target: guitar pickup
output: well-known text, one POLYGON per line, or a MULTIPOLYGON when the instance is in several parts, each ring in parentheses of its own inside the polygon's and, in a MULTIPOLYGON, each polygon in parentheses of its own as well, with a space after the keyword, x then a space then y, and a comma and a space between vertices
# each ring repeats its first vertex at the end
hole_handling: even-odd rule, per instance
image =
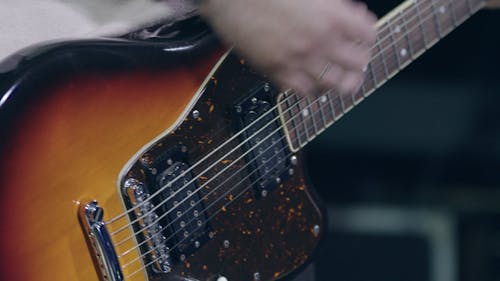
POLYGON ((289 151, 277 111, 274 107, 274 98, 276 90, 271 88, 267 83, 251 92, 247 99, 236 105, 236 111, 239 122, 239 129, 244 131, 240 140, 244 144, 243 146, 246 153, 246 161, 248 165, 251 181, 255 183, 255 189, 258 195, 265 194, 263 191, 271 191, 288 176, 288 170, 287 155, 289 151))
POLYGON ((168 214, 162 222, 169 227, 168 231, 178 247, 173 251, 179 256, 183 254, 188 255, 201 246, 201 243, 206 241, 208 231, 208 221, 206 216, 204 203, 195 183, 192 173, 188 171, 189 167, 185 162, 175 162, 167 169, 162 173, 157 176, 158 187, 164 190, 161 197, 164 197, 165 203, 162 207, 163 211, 168 214))

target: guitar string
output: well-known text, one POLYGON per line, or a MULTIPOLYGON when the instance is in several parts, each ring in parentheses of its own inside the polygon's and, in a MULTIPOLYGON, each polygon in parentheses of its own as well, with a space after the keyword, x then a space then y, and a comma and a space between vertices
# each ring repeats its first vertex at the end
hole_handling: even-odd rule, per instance
MULTIPOLYGON (((201 185, 190 195, 185 197, 182 201, 178 202, 179 207, 181 205, 214 180, 222 173, 223 173, 233 166, 235 162, 239 161, 251 153, 256 146, 250 148, 243 154, 236 159, 232 160, 231 164, 226 166, 219 172, 201 185)), ((249 142, 259 136, 257 135, 266 129, 274 123, 278 122, 280 118, 279 114, 278 116, 273 119, 273 121, 268 123, 247 139, 249 142)), ((142 231, 147 229, 152 226, 148 226, 134 232, 114 245, 119 246, 125 242, 129 240, 142 231)), ((198 178, 194 178, 191 180, 177 191, 173 194, 176 195, 181 191, 184 191, 190 184, 195 182, 198 178)), ((177 208, 174 208, 169 210, 153 221, 152 223, 156 223, 158 222, 167 215, 173 212, 177 208)), ((155 210, 164 205, 168 202, 171 196, 164 200, 156 206, 155 210)), ((134 223, 144 218, 148 215, 152 214, 154 210, 146 212, 147 215, 141 215, 138 219, 134 220, 134 223)), ((227 156, 237 151, 236 149, 232 149, 234 150, 227 154, 223 159, 227 159, 227 156)), ((268 134, 259 144, 259 145, 270 137, 268 134)), ((273 133, 281 129, 279 126, 273 133)), ((292 108, 288 108, 285 112, 292 110, 292 108)), ((298 102, 295 104, 294 105, 298 104, 298 102)), ((236 147, 239 148, 240 146, 236 147)), ((113 232, 114 233, 118 231, 113 232)))
MULTIPOLYGON (((321 111, 321 106, 320 109, 321 111)), ((314 119, 313 120, 314 122, 314 119)), ((306 132, 307 132, 307 131, 306 130, 306 132)))
MULTIPOLYGON (((121 218, 125 215, 130 212, 130 210, 128 210, 129 212, 126 212, 122 214, 115 217, 107 222, 107 224, 109 224, 121 218)), ((407 11, 405 11, 406 13, 407 14, 403 13, 399 15, 395 18, 400 18, 404 16, 409 13, 410 10, 414 10, 415 8, 413 7, 407 11)), ((384 29, 388 29, 390 28, 389 26, 384 29)), ((151 196, 153 197, 158 194, 155 194, 151 196)), ((205 160, 203 159, 199 161, 202 162, 200 161, 205 160)), ((242 132, 244 130, 243 128, 242 132)))
MULTIPOLYGON (((129 213, 134 209, 132 208, 131 208, 124 213, 115 217, 107 222, 106 223, 106 224, 110 224, 118 220, 124 216, 125 215, 129 213)), ((151 200, 151 199, 157 195, 162 192, 163 186, 162 188, 150 196, 147 201, 151 200)), ((201 162, 203 162, 208 156, 212 155, 207 155, 207 157, 204 157, 204 159, 202 159, 189 168, 189 171, 196 166, 201 162)), ((252 124, 250 124, 245 128, 243 129, 234 136, 235 137, 245 131, 248 127, 252 126, 252 124)), ((231 141, 234 138, 227 140, 226 143, 222 144, 216 150, 216 151, 227 143, 231 141)), ((410 9, 404 13, 402 13, 398 16, 401 17, 408 14, 410 9)), ((120 231, 120 232, 127 228, 127 226, 124 226, 120 231)), ((379 56, 379 54, 377 54, 371 59, 373 60, 374 58, 379 56)), ((180 177, 176 178, 171 182, 174 182, 180 178, 180 177)), ((415 10, 415 7, 412 7, 411 10, 415 10)), ((389 29, 390 27, 390 26, 386 28, 384 29, 389 29)), ((256 123, 259 120, 255 120, 256 123)), ((144 204, 146 202, 144 202, 140 204, 144 204)))
MULTIPOLYGON (((342 101, 342 100, 341 99, 341 101, 342 101)), ((313 118, 313 120, 314 120, 314 119, 313 118)), ((314 124, 313 123, 313 125, 314 125, 314 124)), ((327 124, 327 126, 328 126, 328 125, 327 124)), ((307 131, 306 132, 307 134, 307 131)), ((159 220, 159 219, 158 218, 158 220, 159 220)))
MULTIPOLYGON (((205 157, 194 164, 190 168, 190 170, 208 158, 211 154, 216 152, 216 151, 222 147, 227 143, 228 143, 240 135, 247 129, 253 125, 249 124, 246 128, 244 128, 241 130, 230 139, 226 141, 226 143, 221 144, 217 149, 205 157)), ((124 212, 114 217, 106 222, 106 224, 110 224, 115 222, 122 218, 131 212, 132 212, 133 208, 130 208, 124 212)), ((151 195, 149 199, 150 200, 162 192, 159 189, 158 191, 152 194, 151 195)), ((401 17, 404 15, 402 14, 401 14, 397 17, 401 17)), ((258 122, 258 119, 253 122, 258 122)), ((178 178, 177 177, 174 181, 178 180, 178 178)), ((388 29, 391 27, 389 26, 386 28, 388 29)), ((145 204, 145 202, 144 202, 140 204, 145 204)))
MULTIPOLYGON (((314 123, 314 118, 312 119, 313 120, 313 123, 314 123)), ((307 130, 304 132, 307 133, 307 130)), ((321 108, 320 108, 321 109, 321 108)), ((314 124, 313 124, 314 125, 314 124)))
MULTIPOLYGON (((116 233, 120 232, 128 227, 126 224, 123 228, 116 231, 111 235, 113 235, 118 234, 116 233)), ((176 194, 175 193, 169 198, 165 199, 165 201, 167 201, 171 199, 172 196, 173 198, 176 194)), ((406 38, 402 38, 406 35, 403 35, 401 39, 400 37, 398 40, 398 41, 403 40, 406 38)), ((389 46, 380 52, 381 53, 387 49, 389 47, 393 47, 391 46, 389 46)), ((157 207, 151 211, 155 211, 158 207, 157 205, 157 207)), ((146 213, 143 217, 137 219, 141 219, 147 215, 146 213)), ((182 188, 178 190, 180 191, 184 189, 185 188, 182 188)), ((193 181, 187 184, 188 185, 190 185, 194 180, 193 181)), ((378 54, 374 56, 374 58, 378 56, 378 54)), ((159 206, 163 204, 163 202, 159 205, 159 206)), ((135 221, 131 223, 135 223, 137 221, 135 221)), ((228 154, 232 153, 232 151, 229 153, 228 154)), ((174 181, 172 182, 175 182, 175 178, 174 181)), ((282 101, 285 102, 287 101, 282 101)), ((223 156, 222 158, 224 158, 223 156)), ((212 168, 211 166, 210 168, 212 168)), ((373 62, 373 59, 372 60, 373 62)), ((274 120, 273 121, 274 123, 274 120)), ((163 187, 162 188, 163 190, 163 187)))
MULTIPOLYGON (((321 109, 323 106, 324 105, 320 106, 320 111, 321 109)), ((313 121, 314 124, 314 118, 312 119, 313 121)), ((303 123, 307 122, 305 121, 303 122, 301 123, 303 123)), ((193 221, 188 222, 190 223, 193 221)), ((307 131, 304 132, 307 133, 307 131)), ((296 115, 295 117, 297 117, 296 115)), ((230 190, 229 192, 231 192, 230 190)), ((432 16, 432 15, 431 14, 431 16, 432 16)), ((317 101, 317 100, 316 99, 316 101, 317 101)), ((274 134, 274 133, 273 132, 273 134, 274 134)), ((201 200, 200 199, 200 201, 201 201, 201 200)), ((190 207, 190 209, 191 209, 191 208, 190 207)), ((208 208, 207 207, 207 209, 208 209, 208 208)), ((174 233, 174 235, 175 235, 175 234, 174 233)))
MULTIPOLYGON (((185 222, 185 226, 172 233, 164 240, 167 243, 182 231, 185 231, 186 226, 196 223, 194 221, 202 221, 203 217, 202 216, 216 204, 222 202, 223 198, 234 192, 241 183, 245 183, 245 181, 252 177, 257 173, 258 169, 255 169, 250 173, 233 185, 232 189, 225 191, 224 195, 218 197, 213 201, 209 205, 199 212, 197 217, 193 216, 190 220, 185 222)), ((122 268, 126 268, 152 252, 156 249, 150 249, 146 252, 141 252, 141 255, 131 260, 122 266, 122 268)), ((261 176, 252 182, 240 192, 246 192, 252 187, 254 187, 256 183, 265 178, 265 176, 261 176)), ((167 226, 144 241, 150 241, 161 235, 166 234, 162 232, 166 230, 171 226, 167 226)), ((184 236, 184 238, 172 247, 169 251, 173 251, 177 246, 181 244, 193 234, 191 232, 188 236, 184 236)), ((123 253, 119 257, 125 256, 142 245, 137 245, 123 253)), ((204 197, 209 197, 221 187, 219 186, 203 196, 204 197)), ((207 221, 196 227, 195 232, 209 221, 211 217, 207 217, 207 221)), ((236 201, 239 197, 238 195, 229 201, 236 201)), ((287 147, 280 148, 280 152, 286 151, 287 147)), ((285 136, 281 136, 279 141, 285 140, 285 136)), ((273 159, 277 157, 277 155, 272 155, 269 159, 273 159)), ((195 204, 199 205, 203 200, 202 198, 195 204)), ((215 214, 219 214, 220 210, 218 210, 227 206, 220 207, 215 214)), ((191 206, 186 213, 189 212, 195 207, 191 206)), ((289 153, 284 155, 287 157, 294 153, 289 153)), ((270 145, 266 150, 271 149, 270 145)), ((224 182, 228 182, 227 178, 224 182)), ((275 168, 276 165, 272 167, 275 168)), ((174 219, 178 220, 179 218, 174 219)))
MULTIPOLYGON (((240 196, 244 194, 250 189, 258 182, 264 178, 264 175, 259 177, 251 182, 245 187, 231 200, 225 204, 221 207, 217 209, 217 211, 210 215, 202 225, 198 225, 194 231, 195 232, 209 222, 218 214, 226 207, 231 203, 237 200, 240 196)), ((217 203, 231 193, 234 192, 235 188, 231 188, 233 189, 228 190, 221 196, 220 196, 208 206, 199 213, 199 215, 205 214, 211 208, 217 203)), ((139 256, 130 261, 122 266, 123 269, 138 261, 142 258, 151 253, 155 249, 152 249, 147 252, 143 253, 139 256)), ((234 184, 234 186, 238 186, 243 183, 252 176, 253 173, 257 172, 258 168, 252 172, 247 175, 234 184)), ((192 235, 185 236, 185 237, 171 248, 170 251, 174 250, 180 245, 188 238, 192 235)), ((159 258, 154 259, 149 263, 143 266, 145 268, 153 264, 158 261, 162 257, 157 257, 159 258)), ((167 242, 175 236, 182 228, 173 233, 165 241, 167 242)), ((192 218, 186 225, 193 223, 193 222, 199 218, 192 218)), ((289 148, 285 146, 279 151, 281 152, 285 151, 289 148)), ((285 157, 289 157, 295 153, 290 151, 285 157)), ((127 279, 137 273, 134 272, 127 276, 127 279)), ((280 141, 285 140, 285 136, 281 136, 280 141)), ((168 228, 168 227, 163 230, 154 235, 159 235, 163 231, 168 228)), ((278 155, 274 154, 270 159, 274 158, 278 155)), ((272 166, 274 168, 281 163, 276 164, 272 166)), ((307 122, 304 118, 301 123, 307 122)), ((203 197, 211 195, 209 193, 203 197)), ((324 104, 321 106, 329 106, 324 104)), ((269 146, 266 150, 270 148, 269 146)), ((278 133, 279 131, 274 132, 278 133)), ((212 190, 212 192, 216 190, 212 190)), ((259 166, 262 167, 263 165, 259 166)))
MULTIPOLYGON (((176 206, 179 205, 179 206, 185 202, 206 186, 233 165, 232 163, 231 165, 226 167, 216 175, 211 178, 197 189, 190 195, 186 197, 180 202, 178 202, 176 206)), ((131 239, 136 235, 141 232, 148 229, 154 225, 149 225, 138 230, 131 235, 125 238, 119 242, 114 245, 118 246, 131 239)), ((264 141, 272 135, 269 135, 257 145, 251 148, 244 154, 240 156, 237 159, 231 160, 233 163, 242 160, 247 154, 251 152, 264 141)), ((162 219, 167 215, 175 211, 179 207, 174 207, 163 214, 159 217, 152 221, 153 224, 158 222, 162 219)), ((285 112, 293 110, 294 106, 299 104, 304 99, 300 99, 285 112)), ((239 169, 241 170, 234 172, 236 173, 241 171, 245 169, 250 163, 243 167, 239 169)), ((282 129, 278 127, 272 134, 276 133, 282 129)), ((255 135, 248 139, 252 139, 258 136, 255 135)), ((334 100, 340 99, 337 95, 334 100)), ((270 125, 272 123, 267 123, 266 127, 270 125)), ((326 124, 327 127, 332 124, 326 124)), ((319 99, 314 102, 318 103, 319 99)), ((153 212, 148 212, 149 215, 153 212)), ((159 205, 164 203, 162 201, 159 205)), ((292 96, 288 98, 294 98, 292 96)), ((338 120, 339 117, 334 120, 338 120)), ((276 118, 275 121, 279 121, 276 118)), ((295 118, 299 116, 295 116, 295 118)), ((171 225, 169 224, 167 227, 171 225)), ((294 121, 293 120, 288 121, 294 121)))
MULTIPOLYGON (((313 126, 315 126, 314 123, 314 118, 312 118, 313 122, 313 126)), ((305 132, 307 135, 307 128, 305 132)), ((404 40, 406 38, 400 38, 404 40)), ((410 33, 412 31, 411 29, 410 33)), ((377 84, 376 82, 375 84, 377 84)), ((411 43, 410 42, 410 44, 411 44, 411 43)), ((375 77, 374 76, 374 78, 375 78, 375 77)), ((342 100, 341 101, 342 103, 342 100)))
MULTIPOLYGON (((207 197, 221 188, 231 179, 235 176, 246 169, 255 162, 258 160, 255 158, 248 162, 247 162, 245 166, 240 167, 238 171, 235 171, 215 187, 208 193, 202 197, 207 197)), ((119 257, 122 257, 126 255, 131 251, 141 246, 149 240, 144 240, 144 241, 120 254, 119 257)), ((190 207, 184 211, 184 214, 189 212, 202 203, 204 199, 202 198, 193 204, 190 204, 190 207)), ((178 221, 181 217, 178 216, 168 224, 165 228, 168 228, 178 221)), ((277 128, 276 130, 269 134, 269 138, 273 136, 280 133, 282 128, 277 128)), ((270 149, 274 147, 269 145, 262 153, 266 152, 270 149)), ((322 112, 326 102, 324 104, 323 102, 319 105, 321 106, 320 111, 322 112)), ((277 142, 283 141, 284 137, 275 140, 277 142)), ((165 214, 163 214, 162 217, 155 220, 155 223, 162 219, 165 214)), ((178 203, 173 209, 176 210, 181 203, 178 203)), ((238 162, 244 158, 233 160, 233 162, 238 162)), ((263 166, 260 166, 253 170, 256 171, 263 166)), ((301 117, 297 115, 293 117, 295 119, 301 117)), ((147 230, 146 226, 140 230, 147 230)), ((331 123, 335 121, 333 116, 331 123)), ((326 119, 323 115, 321 119, 326 119)), ((289 148, 285 144, 284 148, 289 148)), ((252 150, 258 147, 256 145, 252 150)), ((303 123, 307 122, 307 120, 304 120, 303 123)), ((293 118, 290 122, 294 122, 293 118)), ((323 123, 329 123, 324 121, 323 121, 323 123)), ((310 107, 313 107, 312 103, 310 107)), ((326 106, 330 106, 327 103, 326 106)), ((188 224, 193 221, 191 221, 186 224, 188 224)), ((279 151, 280 153, 283 149, 279 151)), ((197 190, 193 192, 198 192, 197 190)), ((167 240, 171 238, 169 237, 167 240)))
MULTIPOLYGON (((166 227, 168 227, 177 221, 178 220, 177 218, 166 227)), ((319 110, 322 111, 322 110, 324 106, 322 105, 321 105, 319 110)), ((221 184, 217 187, 215 188, 218 189, 222 184, 226 183, 225 182, 221 184)), ((197 204, 201 202, 201 200, 197 202, 195 203, 197 204)), ((191 208, 189 208, 188 211, 192 209, 193 208, 194 208, 194 206, 191 208)), ((314 118, 312 119, 313 123, 315 122, 314 118)), ((327 123, 326 125, 325 127, 329 126, 328 125, 327 123)), ((323 121, 323 123, 326 123, 326 122, 323 121)), ((307 134, 307 131, 304 132, 307 134)), ((315 126, 317 125, 312 124, 315 126)), ((239 172, 238 170, 236 173, 239 172)), ((304 123, 303 121, 302 123, 304 123)), ((316 132, 315 134, 317 134, 316 132)), ((125 255, 124 253, 123 255, 125 255)))
MULTIPOLYGON (((256 136, 263 130, 273 123, 279 120, 280 116, 279 115, 262 127, 256 132, 242 142, 237 146, 231 149, 231 150, 218 160, 214 162, 202 172, 198 173, 198 176, 204 175, 217 164, 219 164, 223 159, 227 159, 229 155, 233 154, 236 151, 256 136)), ((111 236, 118 234, 132 224, 137 222, 153 212, 177 195, 180 192, 197 180, 194 178, 187 183, 177 191, 161 202, 150 211, 146 213, 134 220, 129 224, 123 226, 115 231, 111 233, 111 236)), ((271 113, 275 111, 277 107, 275 106, 261 116, 266 116, 271 113)), ((182 178, 182 174, 176 178, 169 183, 171 184, 182 178)), ((133 210, 136 208, 139 208, 144 205, 141 203, 130 209, 133 210)), ((164 191, 164 189, 168 187, 168 183, 167 185, 161 187, 159 191, 164 191)), ((192 169, 191 168, 186 170, 183 174, 189 173, 192 169)), ((226 165, 225 170, 233 165, 231 164, 227 166, 226 165)), ((152 195, 147 199, 149 200, 155 195, 152 195)), ((250 123, 255 125, 254 122, 250 123)), ((282 103, 278 104, 282 106, 282 103)), ((202 188, 203 186, 199 187, 202 188)))
MULTIPOLYGON (((384 41, 392 37, 392 33, 389 32, 386 36, 381 38, 377 38, 377 43, 380 43, 372 48, 373 51, 375 48, 380 48, 381 43, 384 41)), ((225 125, 227 126, 219 127, 217 131, 216 131, 210 134, 213 136, 219 136, 223 135, 224 131, 230 126, 225 125)), ((382 33, 382 31, 389 31, 393 27, 389 26, 384 26, 383 28, 379 30, 379 33, 382 33)), ((393 19, 390 21, 394 21, 402 19, 403 16, 406 16, 406 14, 399 14, 398 16, 393 19)), ((195 147, 191 148, 190 152, 195 152, 201 148, 198 147, 195 147)), ((413 11, 416 8, 418 11, 418 7, 412 7, 413 11)), ((418 2, 417 5, 420 5, 421 2, 418 2)), ((409 20, 411 20, 415 19, 415 17, 414 17, 409 20)), ((377 54, 373 56, 374 59, 377 55, 377 54)), ((409 10, 407 14, 411 11, 409 10)), ((466 1, 468 0, 464 0, 462 1, 466 1)), ((414 39, 416 38, 412 38, 410 39, 414 39)), ((411 41, 414 42, 416 41, 411 41)))
MULTIPOLYGON (((177 205, 179 205, 179 206, 188 200, 192 196, 193 196, 204 187, 218 176, 226 171, 226 169, 225 169, 218 174, 211 178, 196 190, 194 192, 193 191, 191 196, 189 196, 180 202, 174 202, 175 206, 173 209, 171 209, 157 218, 153 221, 152 220, 152 224, 157 223, 167 215, 173 212, 178 208, 177 205)), ((129 240, 139 233, 152 227, 154 225, 148 225, 137 231, 130 236, 126 238, 125 238, 114 245, 118 246, 129 240)), ((333 120, 333 117, 331 122, 327 122, 323 121, 324 126, 323 130, 332 124, 341 117, 344 113, 343 113, 337 117, 333 120)), ((247 166, 251 165, 252 160, 246 165, 240 168, 240 170, 234 172, 235 174, 244 170, 247 166)), ((299 105, 302 100, 298 100, 296 103, 291 106, 289 110, 293 110, 294 106, 299 105)), ((263 141, 267 139, 266 137, 262 142, 253 147, 249 149, 248 153, 252 152, 256 147, 260 145, 263 141)), ((230 161, 234 162, 237 162, 243 159, 243 157, 247 155, 245 154, 246 155, 241 155, 238 159, 232 160, 230 161)), ((282 129, 278 128, 273 132, 270 134, 274 134, 282 129)), ((339 97, 337 96, 332 100, 338 101, 339 97)), ((320 130, 315 129, 316 133, 316 135, 319 134, 320 130)), ((165 227, 168 227, 178 219, 176 219, 168 225, 165 227)), ((319 103, 323 103, 316 99, 316 103, 321 102, 319 103)), ((296 118, 301 116, 295 116, 292 118, 296 118)), ((220 184, 216 188, 216 189, 222 185, 220 184)), ((295 121, 292 119, 293 120, 288 120, 291 122, 295 121)), ((324 108, 320 108, 321 112, 324 108)), ((323 115, 321 119, 324 119, 323 115)), ((202 201, 200 201, 195 204, 197 204, 202 201)), ((331 102, 329 104, 331 107, 331 102)), ((343 108, 340 110, 344 110, 343 108)), ((310 104, 313 105, 313 103, 310 104)))
MULTIPOLYGON (((314 119, 313 120, 314 121, 314 119)), ((321 109, 321 108, 320 108, 321 109)), ((314 123, 314 122, 313 122, 314 123)), ((313 124, 314 125, 314 124, 313 124)), ((307 131, 306 131, 307 132, 307 131)))

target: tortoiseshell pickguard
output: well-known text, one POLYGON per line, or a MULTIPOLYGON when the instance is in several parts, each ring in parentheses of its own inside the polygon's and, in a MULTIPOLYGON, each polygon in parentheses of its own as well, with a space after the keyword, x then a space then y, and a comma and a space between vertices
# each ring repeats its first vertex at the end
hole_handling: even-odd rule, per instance
MULTIPOLYGON (((266 81, 235 55, 230 54, 211 78, 203 93, 183 122, 176 129, 160 140, 140 157, 152 161, 164 150, 179 145, 186 146, 190 164, 195 163, 211 152, 217 151, 204 162, 218 164, 204 173, 205 165, 195 166, 193 170, 198 186, 203 186, 205 206, 209 206, 207 216, 213 216, 209 224, 214 237, 206 242, 183 262, 174 263, 172 272, 160 275, 148 269, 149 280, 215 280, 222 275, 230 280, 275 280, 289 276, 310 260, 322 236, 324 225, 324 218, 315 195, 308 189, 301 162, 302 154, 295 154, 299 160, 292 175, 281 183, 265 197, 258 196, 253 188, 249 176, 250 170, 244 169, 238 172, 245 164, 244 150, 239 148, 227 158, 217 161, 241 142, 236 137, 221 149, 215 150, 237 132, 234 119, 234 106, 254 88, 266 81), (200 115, 195 119, 191 113, 196 109, 200 115), (223 176, 213 177, 220 172, 223 176), (224 246, 226 240, 229 244, 224 246)), ((146 173, 138 160, 129 171, 127 176, 140 177, 146 173)))

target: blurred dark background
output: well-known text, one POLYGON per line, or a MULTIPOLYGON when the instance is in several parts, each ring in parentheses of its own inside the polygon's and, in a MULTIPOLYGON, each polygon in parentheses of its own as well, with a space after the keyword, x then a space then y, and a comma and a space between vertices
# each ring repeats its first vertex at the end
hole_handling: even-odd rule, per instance
MULTIPOLYGON (((481 11, 427 52, 339 121, 306 148, 310 178, 327 205, 329 216, 329 234, 319 254, 317 268, 318 280, 338 280, 347 281, 370 280, 489 281, 500 280, 500 83, 500 11, 481 11)), ((395 7, 400 1, 368 1, 368 6, 380 16, 395 7)))

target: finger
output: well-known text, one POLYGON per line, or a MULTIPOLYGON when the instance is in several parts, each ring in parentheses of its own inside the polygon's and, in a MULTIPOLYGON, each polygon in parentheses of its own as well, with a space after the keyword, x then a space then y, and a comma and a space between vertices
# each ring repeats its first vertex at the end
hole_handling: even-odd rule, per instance
POLYGON ((334 24, 337 26, 336 30, 342 32, 344 36, 346 36, 352 40, 360 42, 364 44, 371 45, 376 41, 376 16, 364 7, 351 1, 345 1, 345 12, 341 13, 336 13, 337 17, 334 24))
POLYGON ((343 77, 342 81, 339 83, 338 87, 338 91, 343 95, 353 94, 359 91, 361 86, 364 79, 364 73, 362 72, 354 72, 350 71, 352 72, 346 72, 343 77))
POLYGON ((306 72, 297 70, 293 70, 283 74, 279 75, 278 79, 278 83, 286 87, 295 90, 299 94, 304 96, 311 95, 315 92, 316 87, 316 83, 306 72))

